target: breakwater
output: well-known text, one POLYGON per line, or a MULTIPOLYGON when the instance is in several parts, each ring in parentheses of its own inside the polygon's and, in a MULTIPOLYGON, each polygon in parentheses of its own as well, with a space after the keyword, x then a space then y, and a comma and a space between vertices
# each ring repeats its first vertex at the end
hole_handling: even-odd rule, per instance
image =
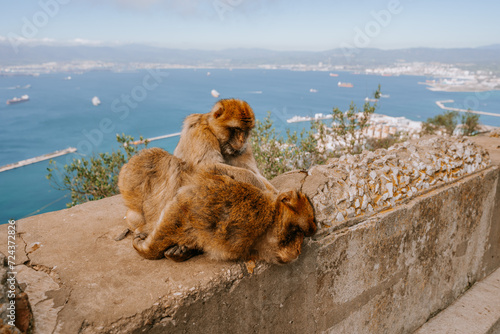
POLYGON ((70 147, 65 149, 56 151, 51 153, 28 159, 20 161, 0 167, 0 172, 2 172, 13 169, 21 167, 39 162, 50 159, 67 154, 76 152, 77 150, 76 148, 70 147))
POLYGON ((442 101, 436 101, 436 103, 441 109, 446 110, 462 112, 470 112, 476 114, 491 116, 500 117, 500 114, 487 112, 481 111, 477 111, 468 109, 464 109, 449 107, 447 107, 443 104, 448 103, 452 103, 455 101, 453 100, 444 100, 442 101))

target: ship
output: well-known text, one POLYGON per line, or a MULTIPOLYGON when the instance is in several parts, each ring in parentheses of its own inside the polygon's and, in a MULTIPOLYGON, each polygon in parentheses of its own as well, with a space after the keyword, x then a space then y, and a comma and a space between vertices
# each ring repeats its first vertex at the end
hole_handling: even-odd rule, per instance
POLYGON ((339 80, 338 85, 338 87, 352 88, 353 86, 353 84, 352 83, 348 83, 340 82, 339 80))
POLYGON ((220 93, 214 89, 211 91, 211 95, 216 98, 218 98, 220 95, 220 93))
POLYGON ((7 100, 6 104, 14 104, 29 101, 29 96, 27 95, 23 95, 21 98, 15 97, 13 99, 7 100))

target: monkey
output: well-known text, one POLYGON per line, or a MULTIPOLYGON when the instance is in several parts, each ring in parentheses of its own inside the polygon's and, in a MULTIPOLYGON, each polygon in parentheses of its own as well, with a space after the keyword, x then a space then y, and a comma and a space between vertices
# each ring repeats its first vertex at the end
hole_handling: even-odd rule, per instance
POLYGON ((146 236, 142 234, 136 234, 133 240, 133 247, 146 259, 158 259, 164 256, 178 262, 184 261, 201 252, 206 253, 210 258, 218 260, 261 260, 266 262, 283 264, 295 260, 301 252, 304 237, 312 236, 317 230, 313 206, 306 195, 295 190, 282 193, 278 195, 268 190, 264 191, 248 183, 238 181, 227 175, 217 173, 212 170, 203 170, 196 173, 191 179, 189 184, 180 188, 173 200, 160 206, 160 214, 152 232, 146 236), (170 252, 171 248, 177 246, 185 247, 189 252, 170 252))
POLYGON ((259 171, 248 140, 250 132, 255 127, 255 117, 253 111, 247 102, 237 99, 222 99, 215 103, 210 112, 203 114, 191 114, 185 118, 179 141, 174 151, 175 156, 196 166, 201 165, 214 165, 219 169, 223 169, 237 180, 249 183, 263 190, 267 189, 277 193, 276 189, 259 171))
POLYGON ((160 214, 161 208, 164 204, 172 200, 180 187, 185 184, 189 183, 190 175, 193 174, 193 166, 179 159, 160 148, 151 148, 141 150, 138 154, 133 156, 121 169, 118 179, 118 187, 126 206, 128 207, 126 217, 129 229, 137 234, 141 233, 148 234, 152 226, 146 223, 157 221, 160 214))

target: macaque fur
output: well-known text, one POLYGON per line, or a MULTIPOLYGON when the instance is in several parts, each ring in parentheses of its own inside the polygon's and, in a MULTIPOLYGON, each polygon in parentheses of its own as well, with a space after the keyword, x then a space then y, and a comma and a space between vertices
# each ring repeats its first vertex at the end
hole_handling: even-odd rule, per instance
POLYGON ((255 117, 252 109, 245 101, 234 99, 222 99, 217 102, 209 113, 201 114, 192 114, 186 117, 181 134, 179 143, 174 151, 175 156, 195 166, 202 165, 214 165, 219 169, 224 169, 228 175, 233 176, 236 180, 249 183, 263 190, 267 189, 277 193, 276 189, 260 174, 251 149, 247 141, 251 130, 255 125, 255 117))
POLYGON ((271 191, 263 191, 247 183, 236 181, 223 170, 212 168, 195 170, 189 165, 159 148, 145 150, 133 157, 120 173, 119 186, 126 204, 132 217, 142 216, 149 222, 150 231, 135 234, 133 245, 144 258, 154 259, 166 256, 176 261, 183 261, 204 250, 211 258, 222 260, 262 260, 272 263, 287 263, 297 258, 301 251, 303 238, 314 234, 316 230, 313 207, 307 197, 299 192, 291 191, 278 195, 271 191), (177 190, 174 198, 167 201, 165 187, 177 190), (174 254, 168 250, 180 246, 186 250, 174 254))

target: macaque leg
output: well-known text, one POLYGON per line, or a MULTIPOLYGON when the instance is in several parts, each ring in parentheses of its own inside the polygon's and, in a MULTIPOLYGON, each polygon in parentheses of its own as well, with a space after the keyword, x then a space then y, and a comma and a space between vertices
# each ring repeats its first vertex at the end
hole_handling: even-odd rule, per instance
POLYGON ((126 217, 127 223, 129 227, 129 231, 130 230, 136 233, 137 229, 141 229, 145 224, 145 222, 143 214, 133 210, 129 209, 127 212, 126 217))
POLYGON ((191 249, 184 245, 174 245, 168 249, 164 252, 165 257, 177 262, 182 262, 187 260, 195 256, 199 255, 203 253, 203 251, 196 249, 191 249))
POLYGON ((141 232, 142 227, 144 227, 145 223, 144 217, 143 214, 133 210, 129 209, 126 216, 127 223, 129 227, 126 229, 119 235, 115 238, 115 241, 120 241, 124 239, 131 231, 134 232, 141 232))
POLYGON ((157 233, 158 229, 155 229, 155 231, 146 237, 145 234, 139 233, 134 235, 133 244, 134 247, 141 256, 148 259, 158 259, 164 257, 164 251, 169 248, 175 245, 175 242, 170 238, 162 233, 157 233))
POLYGON ((168 213, 173 203, 169 203, 163 210, 159 220, 154 229, 148 236, 140 228, 136 229, 133 241, 133 245, 140 255, 148 259, 158 259, 163 257, 165 250, 173 246, 177 243, 174 239, 175 233, 175 226, 169 222, 171 217, 168 213))

